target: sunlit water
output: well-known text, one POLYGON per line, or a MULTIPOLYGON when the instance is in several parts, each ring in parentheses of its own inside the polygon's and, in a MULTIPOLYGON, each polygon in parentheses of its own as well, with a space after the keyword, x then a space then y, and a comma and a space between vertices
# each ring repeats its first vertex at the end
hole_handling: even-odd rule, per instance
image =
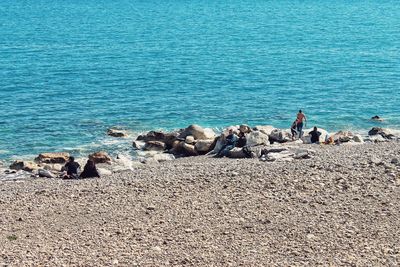
POLYGON ((101 149, 130 152, 130 140, 120 142, 105 136, 107 128, 118 125, 136 133, 151 129, 175 129, 194 123, 209 127, 222 127, 233 124, 270 124, 280 127, 289 127, 299 108, 303 109, 309 117, 309 126, 316 125, 331 130, 343 129, 364 130, 377 124, 367 120, 375 114, 385 118, 384 127, 400 128, 400 6, 398 1, 260 1, 189 1, 75 0, 55 1, 33 0, 1 0, 0 8, 0 159, 33 155, 46 151, 68 151, 80 155, 101 149))

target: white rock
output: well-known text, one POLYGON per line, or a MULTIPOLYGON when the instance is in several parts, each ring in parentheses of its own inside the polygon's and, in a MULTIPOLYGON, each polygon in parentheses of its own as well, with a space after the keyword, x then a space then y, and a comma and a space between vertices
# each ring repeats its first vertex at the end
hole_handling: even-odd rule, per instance
POLYGON ((359 143, 364 143, 364 141, 361 135, 357 134, 353 136, 353 141, 359 143))
POLYGON ((39 177, 54 178, 55 178, 55 175, 48 170, 40 169, 38 171, 39 177))
POLYGON ((265 134, 270 135, 274 129, 276 129, 275 127, 268 125, 264 126, 260 126, 260 125, 253 128, 257 131, 259 131, 265 134))
POLYGON ((196 143, 195 142, 195 138, 192 136, 190 135, 185 138, 185 143, 190 144, 196 143))
POLYGON ((250 146, 265 145, 269 145, 269 138, 267 134, 263 133, 260 131, 253 131, 247 135, 247 145, 250 146))
POLYGON ((198 152, 208 152, 210 150, 212 143, 213 145, 214 140, 212 139, 208 140, 197 140, 195 147, 198 152))

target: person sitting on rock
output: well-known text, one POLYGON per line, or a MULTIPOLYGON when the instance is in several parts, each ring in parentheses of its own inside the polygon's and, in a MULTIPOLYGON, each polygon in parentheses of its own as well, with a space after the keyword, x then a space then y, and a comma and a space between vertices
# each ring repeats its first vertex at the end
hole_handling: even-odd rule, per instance
POLYGON ((292 140, 293 142, 296 138, 297 134, 297 120, 296 120, 292 123, 291 128, 292 140))
POLYGON ((78 171, 80 167, 79 163, 75 162, 75 161, 74 157, 70 156, 68 161, 63 168, 66 173, 64 174, 63 178, 66 179, 75 179, 79 178, 78 173, 78 171))
POLYGON ((313 131, 309 132, 309 134, 311 137, 311 143, 313 144, 317 144, 319 143, 319 139, 321 135, 321 132, 318 131, 317 127, 315 127, 314 126, 313 131))
POLYGON ((241 132, 240 131, 238 139, 236 143, 236 147, 237 147, 241 148, 246 146, 247 142, 247 140, 245 134, 246 133, 241 132))
POLYGON ((225 143, 217 154, 216 156, 219 157, 223 157, 228 155, 229 151, 233 149, 235 146, 238 140, 238 136, 234 133, 232 129, 231 130, 230 128, 229 133, 225 140, 225 143))
POLYGON ((84 169, 82 173, 80 174, 80 178, 92 178, 96 177, 100 178, 100 176, 97 169, 94 161, 89 159, 84 167, 84 169))

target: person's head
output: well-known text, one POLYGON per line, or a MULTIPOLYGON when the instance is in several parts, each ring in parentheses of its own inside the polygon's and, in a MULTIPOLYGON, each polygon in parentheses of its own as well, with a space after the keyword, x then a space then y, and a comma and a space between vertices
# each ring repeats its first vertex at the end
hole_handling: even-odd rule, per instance
POLYGON ((233 134, 233 129, 229 129, 228 133, 229 131, 229 134, 233 134))
POLYGON ((239 137, 244 137, 246 135, 242 132, 239 132, 239 137))
POLYGON ((87 162, 87 164, 88 166, 93 168, 94 166, 95 168, 95 162, 93 160, 89 159, 87 162))
POLYGON ((302 110, 299 110, 299 113, 302 113, 302 110))
POLYGON ((313 129, 315 130, 313 131, 315 131, 319 130, 318 129, 315 125, 313 129))
POLYGON ((72 156, 69 157, 69 162, 74 162, 75 158, 72 156))

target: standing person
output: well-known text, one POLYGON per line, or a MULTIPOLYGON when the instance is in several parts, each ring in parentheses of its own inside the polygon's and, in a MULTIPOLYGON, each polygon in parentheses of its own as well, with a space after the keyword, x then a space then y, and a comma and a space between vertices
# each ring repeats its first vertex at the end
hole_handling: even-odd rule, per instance
POLYGON ((80 174, 80 178, 92 178, 96 177, 100 178, 100 176, 97 169, 94 161, 89 159, 84 167, 84 169, 82 173, 80 174))
POLYGON ((66 174, 62 177, 65 179, 75 179, 79 178, 78 173, 78 171, 80 167, 79 163, 75 162, 75 160, 73 156, 71 156, 70 158, 69 156, 69 161, 65 164, 64 168, 66 172, 66 174))
POLYGON ((296 121, 297 125, 297 131, 299 135, 299 138, 303 137, 302 136, 303 123, 307 121, 307 119, 305 115, 302 111, 303 110, 299 110, 298 114, 297 115, 296 121))

